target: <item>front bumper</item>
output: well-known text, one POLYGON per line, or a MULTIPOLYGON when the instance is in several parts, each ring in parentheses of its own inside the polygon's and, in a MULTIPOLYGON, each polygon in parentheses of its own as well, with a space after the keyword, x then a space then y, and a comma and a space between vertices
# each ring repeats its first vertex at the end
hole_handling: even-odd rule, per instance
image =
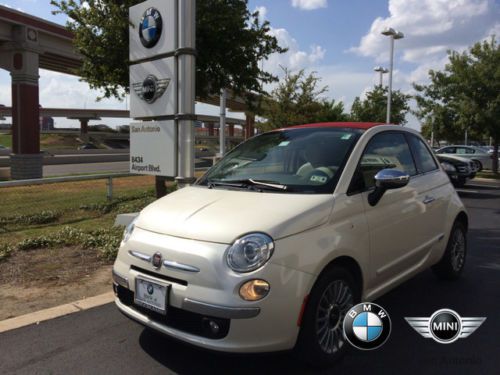
MULTIPOLYGON (((121 248, 113 269, 115 285, 115 291, 128 291, 128 298, 120 298, 119 292, 115 301, 119 310, 135 321, 180 340, 209 349, 232 352, 265 352, 291 349, 295 344, 299 329, 297 322, 304 298, 309 292, 314 281, 313 275, 290 269, 270 262, 259 270, 246 274, 239 274, 230 270, 224 262, 224 255, 227 245, 201 242, 168 236, 136 229, 131 239, 121 248), (133 295, 135 287, 135 279, 138 275, 171 285, 166 319, 133 304, 133 295), (255 302, 244 301, 239 296, 239 288, 245 282, 253 278, 265 279, 271 286, 269 294, 262 300, 255 302), (129 250, 139 251, 143 254, 152 255, 156 252, 160 252, 163 258, 171 262, 191 266, 199 272, 165 267, 156 270, 146 261, 130 255, 129 250), (213 337, 204 334, 205 323, 213 319, 220 327, 220 334, 213 337)), ((279 242, 276 247, 279 252, 279 242)))

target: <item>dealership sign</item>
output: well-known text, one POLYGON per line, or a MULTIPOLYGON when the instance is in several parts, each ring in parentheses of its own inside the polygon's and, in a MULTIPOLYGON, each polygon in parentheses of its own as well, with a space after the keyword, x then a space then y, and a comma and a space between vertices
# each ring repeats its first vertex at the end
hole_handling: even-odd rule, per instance
POLYGON ((131 173, 146 174, 175 177, 187 180, 191 177, 195 167, 187 165, 194 159, 193 137, 194 101, 194 60, 195 0, 149 0, 129 8, 130 25, 129 30, 130 50, 129 54, 130 64, 130 116, 139 121, 131 125, 130 141, 131 156, 130 169, 131 173))
POLYGON ((165 121, 152 121, 132 123, 130 126, 131 141, 130 150, 130 170, 132 173, 152 175, 169 176, 173 176, 176 171, 176 159, 172 158, 171 154, 168 150, 176 150, 176 132, 173 119, 165 121), (157 150, 166 150, 158 154, 157 150))

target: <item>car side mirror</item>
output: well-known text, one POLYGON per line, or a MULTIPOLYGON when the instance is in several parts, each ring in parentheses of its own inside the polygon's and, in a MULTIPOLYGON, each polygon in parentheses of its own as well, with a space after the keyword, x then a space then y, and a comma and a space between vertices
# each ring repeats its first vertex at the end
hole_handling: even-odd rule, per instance
POLYGON ((371 206, 375 206, 379 201, 387 190, 402 188, 408 184, 410 177, 407 173, 394 169, 383 169, 376 174, 374 178, 375 180, 375 190, 368 195, 368 201, 371 206))

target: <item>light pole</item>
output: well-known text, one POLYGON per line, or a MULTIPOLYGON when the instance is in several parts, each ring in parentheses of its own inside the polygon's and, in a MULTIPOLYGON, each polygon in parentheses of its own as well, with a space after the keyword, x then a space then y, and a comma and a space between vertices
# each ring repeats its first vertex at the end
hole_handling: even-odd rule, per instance
POLYGON ((379 84, 382 88, 383 82, 383 74, 385 74, 389 72, 390 71, 386 68, 380 67, 382 66, 378 66, 373 69, 374 71, 379 73, 379 84))
POLYGON ((390 122, 391 110, 392 88, 393 65, 394 55, 394 40, 401 39, 405 36, 403 33, 395 30, 392 28, 387 28, 381 33, 384 35, 390 37, 390 59, 389 80, 388 95, 387 104, 387 108, 386 123, 389 124, 390 122))

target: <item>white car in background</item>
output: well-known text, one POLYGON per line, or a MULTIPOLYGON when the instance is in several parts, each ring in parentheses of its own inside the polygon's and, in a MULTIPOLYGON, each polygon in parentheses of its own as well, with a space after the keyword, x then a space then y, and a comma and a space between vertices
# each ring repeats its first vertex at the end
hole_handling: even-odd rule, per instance
POLYGON ((435 152, 438 154, 449 154, 458 156, 472 160, 476 163, 478 171, 485 169, 492 169, 492 154, 480 147, 472 146, 452 145, 441 148, 435 152))
POLYGON ((327 366, 339 359, 349 345, 343 334, 343 320, 350 308, 361 301, 372 301, 425 269, 432 267, 438 278, 457 279, 465 267, 468 219, 464 206, 438 161, 418 132, 398 126, 367 123, 325 123, 290 127, 258 135, 237 146, 193 185, 176 191, 146 207, 126 229, 113 270, 115 302, 120 312, 143 325, 185 342, 208 349, 232 352, 264 352, 294 349, 301 359, 318 366, 327 366))

